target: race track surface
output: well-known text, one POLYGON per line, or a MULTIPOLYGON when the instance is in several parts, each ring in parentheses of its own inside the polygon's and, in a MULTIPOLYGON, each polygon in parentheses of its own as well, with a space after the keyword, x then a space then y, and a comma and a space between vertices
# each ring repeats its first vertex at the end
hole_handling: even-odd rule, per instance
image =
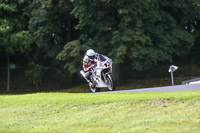
POLYGON ((172 86, 160 87, 148 88, 138 89, 126 90, 114 91, 98 92, 99 93, 141 93, 156 92, 172 92, 187 91, 200 91, 200 83, 196 84, 180 85, 172 86))

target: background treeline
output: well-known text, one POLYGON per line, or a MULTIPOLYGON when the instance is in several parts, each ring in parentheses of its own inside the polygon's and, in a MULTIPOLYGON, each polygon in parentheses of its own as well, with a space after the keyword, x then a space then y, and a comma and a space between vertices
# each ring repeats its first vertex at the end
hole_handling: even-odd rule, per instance
MULTIPOLYGON (((118 72, 115 77, 122 77, 121 80, 137 77, 137 74, 145 76, 148 72, 158 76, 160 66, 168 66, 173 63, 183 65, 194 64, 199 65, 200 37, 199 29, 200 15, 200 1, 198 0, 123 0, 116 1, 112 0, 0 0, 0 68, 8 67, 12 64, 16 64, 16 70, 5 70, 11 78, 11 83, 17 81, 18 85, 11 86, 11 90, 20 91, 18 90, 28 91, 35 89, 38 91, 42 90, 60 89, 67 88, 82 82, 78 73, 82 66, 82 59, 86 50, 91 48, 100 53, 107 55, 115 61, 115 70, 118 72), (22 68, 22 73, 16 73, 17 69, 22 68)), ((6 88, 1 88, 1 90, 6 90, 6 88)))

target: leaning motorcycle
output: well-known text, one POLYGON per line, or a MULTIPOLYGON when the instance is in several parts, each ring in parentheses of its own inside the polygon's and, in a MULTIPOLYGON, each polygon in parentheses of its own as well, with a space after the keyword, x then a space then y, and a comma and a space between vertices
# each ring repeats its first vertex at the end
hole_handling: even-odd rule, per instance
MULTIPOLYGON (((89 83, 89 87, 92 92, 99 92, 101 88, 107 88, 111 91, 114 91, 115 89, 115 84, 114 79, 112 73, 112 63, 113 63, 111 59, 107 58, 100 54, 99 54, 96 60, 95 60, 97 63, 96 67, 92 69, 91 80, 93 81, 89 83)), ((80 72, 82 76, 86 79, 85 77, 85 73, 82 69, 80 72)))

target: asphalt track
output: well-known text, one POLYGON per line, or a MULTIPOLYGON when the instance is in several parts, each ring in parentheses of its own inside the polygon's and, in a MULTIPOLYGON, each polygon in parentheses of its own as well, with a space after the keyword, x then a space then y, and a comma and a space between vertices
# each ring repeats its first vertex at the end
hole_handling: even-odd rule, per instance
POLYGON ((188 91, 200 91, 200 83, 196 84, 192 84, 182 85, 170 86, 162 87, 146 88, 140 89, 124 90, 117 91, 113 91, 97 92, 100 93, 146 93, 161 92, 173 92, 188 91))

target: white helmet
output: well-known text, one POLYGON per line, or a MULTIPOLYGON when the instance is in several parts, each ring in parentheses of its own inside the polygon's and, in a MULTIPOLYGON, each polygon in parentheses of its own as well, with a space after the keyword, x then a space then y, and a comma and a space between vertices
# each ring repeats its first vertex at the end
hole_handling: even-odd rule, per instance
POLYGON ((95 54, 94 50, 90 49, 88 51, 87 49, 86 55, 90 58, 88 59, 94 60, 95 56, 95 54))

